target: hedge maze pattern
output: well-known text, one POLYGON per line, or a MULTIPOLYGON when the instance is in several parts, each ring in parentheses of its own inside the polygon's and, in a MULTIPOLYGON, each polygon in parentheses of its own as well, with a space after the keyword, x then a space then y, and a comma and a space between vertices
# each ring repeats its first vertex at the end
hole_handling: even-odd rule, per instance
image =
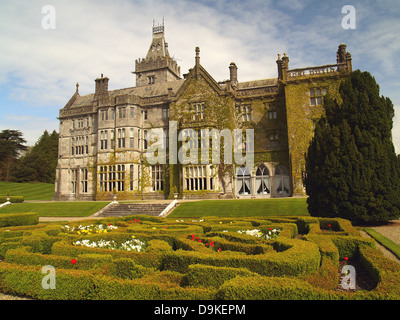
POLYGON ((140 215, 121 218, 109 218, 67 224, 43 224, 1 227, 0 233, 0 292, 27 296, 40 299, 195 299, 400 299, 400 274, 399 265, 384 257, 376 248, 373 240, 361 237, 359 233, 347 220, 305 217, 279 217, 227 218, 209 217, 179 220, 140 215), (364 266, 374 283, 374 289, 353 291, 337 290, 339 279, 339 261, 346 257, 351 261, 356 260, 364 266), (47 274, 42 272, 42 267, 51 265, 55 270, 56 289, 44 289, 41 282, 47 274))

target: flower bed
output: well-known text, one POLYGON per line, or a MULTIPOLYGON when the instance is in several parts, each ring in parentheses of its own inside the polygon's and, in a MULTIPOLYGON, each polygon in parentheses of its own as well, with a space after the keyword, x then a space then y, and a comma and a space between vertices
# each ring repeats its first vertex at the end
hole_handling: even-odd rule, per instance
POLYGON ((119 244, 113 240, 111 240, 105 241, 107 240, 90 241, 89 239, 85 239, 83 240, 79 240, 73 243, 73 245, 78 246, 82 246, 91 248, 108 249, 115 250, 113 249, 139 252, 144 251, 146 244, 146 243, 137 239, 128 240, 119 244))
POLYGON ((0 255, 3 260, 0 264, 0 290, 5 293, 25 295, 40 299, 293 299, 399 299, 400 272, 398 266, 382 256, 371 239, 362 238, 347 220, 339 219, 321 219, 308 217, 228 218, 204 217, 200 219, 173 219, 145 216, 120 217, 62 225, 48 224, 0 228, 0 255), (355 260, 362 265, 375 284, 373 290, 337 290, 339 261, 345 258, 355 260), (49 265, 56 269, 56 290, 42 288, 43 273, 42 268, 49 265), (302 240, 296 237, 298 230, 302 235, 302 240))

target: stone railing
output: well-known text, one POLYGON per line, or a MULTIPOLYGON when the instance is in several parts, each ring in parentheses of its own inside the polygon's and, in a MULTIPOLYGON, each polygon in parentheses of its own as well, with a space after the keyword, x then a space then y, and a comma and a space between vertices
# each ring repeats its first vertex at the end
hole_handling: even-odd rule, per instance
POLYGON ((320 75, 327 75, 332 74, 339 73, 341 69, 345 69, 347 65, 343 64, 330 64, 332 65, 327 65, 312 67, 303 68, 287 70, 287 77, 288 79, 307 76, 320 75))

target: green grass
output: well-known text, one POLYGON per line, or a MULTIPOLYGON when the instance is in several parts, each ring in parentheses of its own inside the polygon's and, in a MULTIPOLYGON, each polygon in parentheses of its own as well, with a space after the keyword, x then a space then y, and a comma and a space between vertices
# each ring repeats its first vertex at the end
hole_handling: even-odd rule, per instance
POLYGON ((384 236, 375 230, 371 228, 364 228, 364 232, 365 231, 378 242, 390 251, 398 258, 400 259, 400 246, 394 242, 384 236))
POLYGON ((5 196, 9 190, 11 196, 23 196, 25 200, 52 200, 54 192, 54 184, 44 183, 20 183, 0 181, 0 195, 5 196))
POLYGON ((35 203, 18 203, 7 206, 0 209, 0 214, 11 213, 16 213, 33 212, 38 213, 39 217, 48 217, 52 216, 57 217, 86 217, 91 215, 99 210, 110 202, 92 202, 57 202, 35 203))
POLYGON ((306 198, 282 198, 278 199, 273 199, 219 200, 206 200, 181 203, 168 217, 190 217, 213 216, 232 216, 236 217, 255 216, 294 216, 309 215, 307 208, 306 198))

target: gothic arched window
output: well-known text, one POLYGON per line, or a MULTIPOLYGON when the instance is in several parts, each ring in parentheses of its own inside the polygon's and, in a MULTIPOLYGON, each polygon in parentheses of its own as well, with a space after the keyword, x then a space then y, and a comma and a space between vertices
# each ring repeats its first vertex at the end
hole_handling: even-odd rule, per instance
POLYGON ((239 167, 237 171, 237 186, 238 194, 242 195, 246 195, 251 194, 251 185, 250 172, 248 168, 246 167, 239 167))

